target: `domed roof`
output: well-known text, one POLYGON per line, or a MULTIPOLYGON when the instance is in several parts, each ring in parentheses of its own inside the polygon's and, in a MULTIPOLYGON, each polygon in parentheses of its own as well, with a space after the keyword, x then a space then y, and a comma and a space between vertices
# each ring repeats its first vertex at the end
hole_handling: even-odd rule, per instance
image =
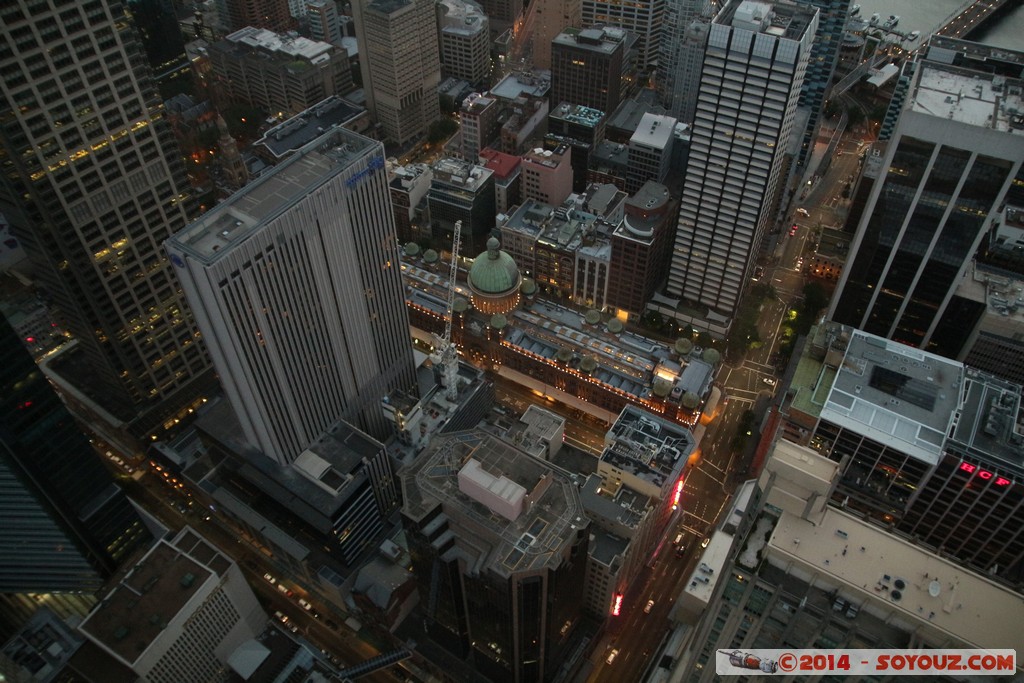
POLYGON ((423 252, 423 258, 424 262, 429 263, 433 263, 438 261, 439 256, 436 250, 432 249, 428 249, 423 252))
POLYGON ((474 289, 484 294, 501 294, 519 286, 521 279, 518 269, 512 257, 500 249, 500 242, 492 236, 487 242, 487 250, 475 259, 469 271, 469 282, 474 289))

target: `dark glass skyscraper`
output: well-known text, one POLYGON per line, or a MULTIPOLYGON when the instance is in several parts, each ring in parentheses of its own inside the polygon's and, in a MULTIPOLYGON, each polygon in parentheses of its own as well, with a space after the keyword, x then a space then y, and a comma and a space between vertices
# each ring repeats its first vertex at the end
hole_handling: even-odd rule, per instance
MULTIPOLYGON (((832 306, 833 319, 871 333, 954 358, 960 354, 984 310, 984 305, 955 295, 955 291, 1019 173, 1024 159, 1024 125, 1018 113, 1024 106, 1021 80, 952 64, 957 54, 949 49, 934 50, 916 67, 906 103, 890 141, 872 152, 882 157, 877 179, 871 183, 864 211, 849 253, 855 255, 845 269, 832 306)), ((986 47, 965 43, 977 51, 986 47)))
POLYGON ((0 629, 7 630, 12 624, 3 622, 27 617, 33 604, 46 602, 62 613, 61 602, 75 603, 75 596, 89 597, 114 570, 125 556, 151 538, 139 516, 107 472, 87 440, 5 319, 0 315, 0 520, 0 624, 0 629), (47 597, 29 599, 28 594, 47 597))
POLYGON ((32 261, 41 287, 79 344, 49 365, 85 398, 137 437, 152 435, 197 400, 197 381, 212 377, 210 364, 160 243, 187 223, 192 206, 181 158, 163 114, 160 98, 135 31, 122 3, 112 0, 13 0, 0 5, 0 207, 32 261))

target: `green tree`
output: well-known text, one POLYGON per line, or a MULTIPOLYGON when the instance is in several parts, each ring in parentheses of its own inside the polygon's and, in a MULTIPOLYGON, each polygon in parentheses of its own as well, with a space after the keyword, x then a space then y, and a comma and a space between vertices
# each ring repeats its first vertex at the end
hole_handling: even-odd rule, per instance
POLYGON ((856 126, 864 122, 865 116, 862 110, 858 107, 856 105, 847 107, 848 125, 852 127, 856 126))
POLYGON ((458 123, 452 119, 447 117, 443 117, 435 121, 429 126, 427 140, 428 144, 434 145, 443 142, 452 136, 458 129, 458 123))

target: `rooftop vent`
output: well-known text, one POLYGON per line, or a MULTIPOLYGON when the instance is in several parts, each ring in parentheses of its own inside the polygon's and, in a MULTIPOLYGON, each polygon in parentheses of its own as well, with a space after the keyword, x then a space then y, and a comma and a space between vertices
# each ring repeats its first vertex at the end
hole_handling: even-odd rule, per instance
POLYGON ((196 577, 193 573, 190 572, 183 575, 180 581, 181 588, 189 588, 195 583, 196 577))
POLYGON ((897 590, 893 590, 890 595, 893 601, 900 601, 902 597, 902 595, 901 591, 897 590))

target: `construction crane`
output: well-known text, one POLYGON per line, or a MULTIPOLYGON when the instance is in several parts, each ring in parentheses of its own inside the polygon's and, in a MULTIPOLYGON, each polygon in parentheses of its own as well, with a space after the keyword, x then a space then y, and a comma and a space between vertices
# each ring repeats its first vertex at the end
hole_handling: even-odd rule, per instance
POLYGON ((445 389, 445 397, 452 402, 457 399, 458 364, 457 347, 451 340, 452 323, 454 313, 453 309, 458 267, 458 254, 460 249, 462 221, 455 222, 453 233, 453 239, 445 317, 445 328, 443 336, 438 339, 438 343, 432 359, 441 364, 441 382, 445 389))

